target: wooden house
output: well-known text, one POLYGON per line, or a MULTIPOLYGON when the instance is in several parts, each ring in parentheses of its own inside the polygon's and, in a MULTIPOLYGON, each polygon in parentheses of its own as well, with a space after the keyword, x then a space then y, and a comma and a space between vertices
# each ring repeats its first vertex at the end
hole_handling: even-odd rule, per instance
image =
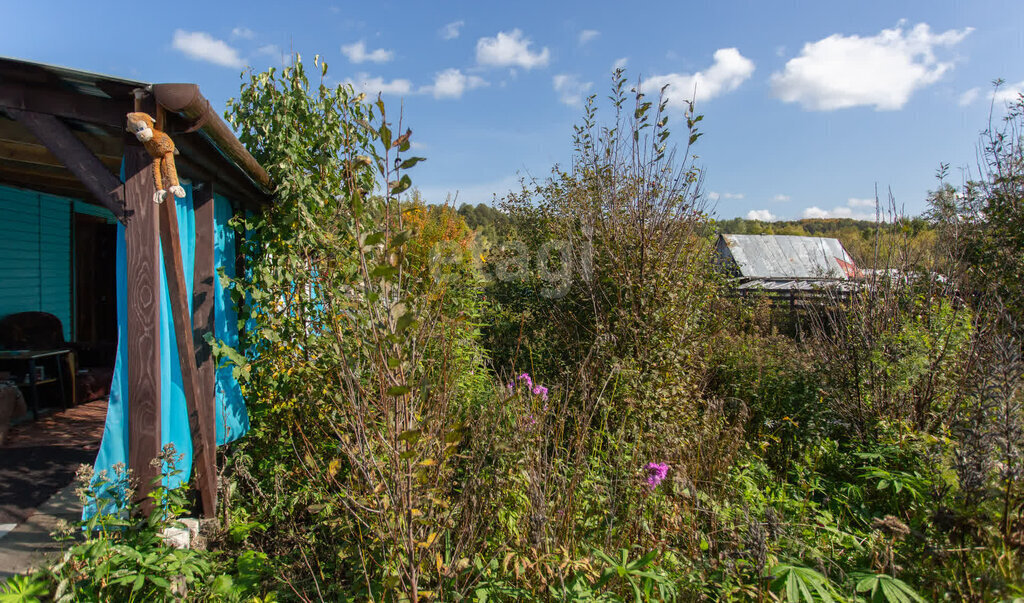
POLYGON ((213 514, 216 494, 215 446, 239 437, 248 425, 238 387, 228 369, 217 369, 204 336, 211 333, 225 341, 237 340, 237 317, 229 295, 216 275, 218 267, 233 275, 239 262, 235 232, 226 222, 239 211, 259 211, 270 202, 271 183, 266 172, 247 151, 194 84, 153 84, 24 61, 0 58, 0 317, 28 311, 45 312, 60 318, 65 340, 118 343, 106 425, 96 467, 102 470, 124 461, 141 481, 140 497, 155 474, 150 462, 168 442, 187 455, 183 477, 195 476, 204 515, 213 514), (127 112, 149 112, 172 138, 181 154, 175 159, 186 197, 155 204, 151 157, 126 129, 127 112))

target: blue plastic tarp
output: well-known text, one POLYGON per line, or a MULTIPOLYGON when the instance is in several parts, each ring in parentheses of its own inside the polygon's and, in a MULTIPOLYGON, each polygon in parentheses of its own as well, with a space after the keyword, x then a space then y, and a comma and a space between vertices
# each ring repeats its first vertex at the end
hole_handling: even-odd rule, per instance
MULTIPOLYGON (((178 467, 182 471, 165 485, 175 487, 189 480, 192 462, 192 445, 182 378, 175 341, 166 273, 161 254, 160 329, 160 416, 162 445, 171 443, 183 457, 178 467)), ((104 433, 95 465, 97 475, 103 472, 110 476, 114 467, 120 463, 127 465, 129 440, 128 409, 128 365, 126 357, 126 250, 124 225, 118 225, 116 262, 118 322, 118 346, 104 433)), ((249 429, 248 417, 240 389, 229 366, 216 370, 216 441, 219 446, 243 436, 249 429)), ((195 222, 191 186, 183 183, 187 195, 181 199, 168 198, 166 202, 176 202, 187 296, 191 306, 195 250, 195 222)), ((235 233, 227 223, 232 214, 230 201, 215 195, 215 266, 229 277, 235 274, 235 233)), ((215 277, 214 336, 232 346, 238 345, 237 314, 229 292, 219 278, 215 277)), ((86 508, 85 514, 90 515, 95 509, 86 508)))

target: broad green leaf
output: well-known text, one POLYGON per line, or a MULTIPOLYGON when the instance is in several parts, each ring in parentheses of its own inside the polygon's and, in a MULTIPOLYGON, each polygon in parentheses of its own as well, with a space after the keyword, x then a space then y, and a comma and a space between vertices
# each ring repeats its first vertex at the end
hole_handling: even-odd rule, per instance
POLYGON ((422 157, 412 157, 405 160, 400 164, 399 169, 407 169, 411 168, 421 161, 425 161, 426 159, 422 157))

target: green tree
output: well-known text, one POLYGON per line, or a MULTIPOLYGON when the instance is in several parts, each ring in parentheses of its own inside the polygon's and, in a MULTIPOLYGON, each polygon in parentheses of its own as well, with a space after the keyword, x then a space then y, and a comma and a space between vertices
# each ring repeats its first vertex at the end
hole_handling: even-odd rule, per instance
POLYGON ((1006 107, 1006 113, 998 123, 991 122, 981 135, 981 150, 977 176, 968 180, 962 187, 955 187, 945 181, 947 165, 939 169, 939 188, 931 193, 929 217, 939 232, 943 250, 948 260, 948 268, 963 287, 975 291, 980 299, 998 297, 1016 322, 1024 319, 1024 95, 1006 107))

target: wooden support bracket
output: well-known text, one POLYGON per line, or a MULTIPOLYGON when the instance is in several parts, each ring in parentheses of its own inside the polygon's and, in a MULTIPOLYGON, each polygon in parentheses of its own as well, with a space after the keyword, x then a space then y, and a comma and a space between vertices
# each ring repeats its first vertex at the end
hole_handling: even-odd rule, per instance
POLYGON ((93 153, 83 142, 79 139, 54 115, 8 108, 8 112, 28 129, 90 192, 101 204, 112 212, 119 221, 125 224, 125 197, 122 183, 93 153))
POLYGON ((171 197, 159 204, 160 234, 174 326, 174 333, 182 376, 193 447, 193 468, 199 491, 203 515, 210 518, 215 517, 217 488, 215 451, 208 438, 214 428, 209 422, 209 415, 202 407, 204 403, 212 405, 212 401, 203 400, 200 384, 193 339, 192 318, 189 308, 179 234, 175 199, 171 197))

